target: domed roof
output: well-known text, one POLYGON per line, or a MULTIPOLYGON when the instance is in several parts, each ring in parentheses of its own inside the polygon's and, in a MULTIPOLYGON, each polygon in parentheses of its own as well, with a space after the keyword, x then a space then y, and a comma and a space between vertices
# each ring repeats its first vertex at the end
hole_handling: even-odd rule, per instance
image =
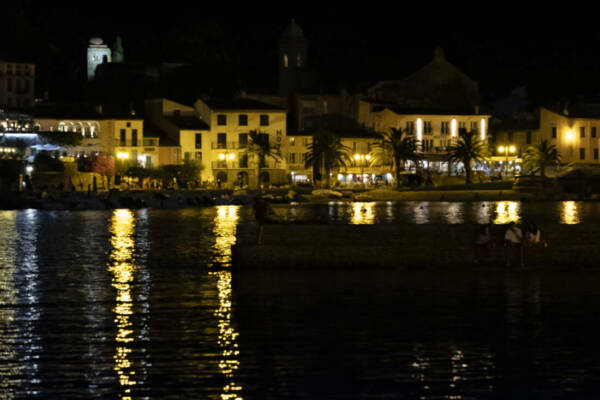
POLYGON ((90 45, 96 45, 96 46, 104 44, 103 43, 103 39, 99 37, 92 37, 89 42, 90 45))
POLYGON ((293 18, 289 25, 285 29, 282 34, 280 38, 281 41, 307 41, 302 30, 293 18))

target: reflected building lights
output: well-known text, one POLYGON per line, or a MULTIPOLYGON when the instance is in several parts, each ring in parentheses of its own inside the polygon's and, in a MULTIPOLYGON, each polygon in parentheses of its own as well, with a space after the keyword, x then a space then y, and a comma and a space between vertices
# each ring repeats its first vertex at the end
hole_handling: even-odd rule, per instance
POLYGON ((464 216, 462 210, 465 204, 461 203, 452 202, 447 205, 447 211, 445 215, 446 223, 451 224, 460 224, 464 223, 464 216))
POLYGON ((123 391, 120 395, 121 400, 131 400, 131 388, 137 384, 133 365, 129 359, 134 339, 134 333, 130 319, 133 315, 132 298, 131 294, 134 281, 133 273, 136 269, 134 262, 134 251, 135 241, 133 236, 135 224, 133 212, 125 209, 114 210, 111 222, 111 242, 112 248, 108 270, 113 274, 112 285, 117 291, 115 307, 113 309, 117 326, 116 347, 114 358, 114 369, 118 376, 123 391))
POLYGON ((579 213, 580 203, 573 201, 564 201, 562 203, 560 212, 561 218, 561 223, 566 224, 580 224, 580 211, 579 213))
POLYGON ((515 223, 519 221, 519 203, 515 201, 501 201, 496 204, 496 217, 493 222, 495 224, 507 224, 511 222, 515 222, 515 223))
POLYGON ((374 212, 375 202, 352 202, 352 215, 350 223, 353 224, 373 224, 375 219, 374 212))
POLYGON ((412 212, 414 217, 414 222, 417 224, 425 224, 429 222, 429 203, 427 202, 424 202, 414 205, 412 212))
POLYGON ((2 245, 0 249, 0 300, 0 338, 0 360, 0 398, 10 400, 16 397, 15 389, 19 387, 21 382, 19 378, 23 375, 24 366, 18 362, 19 358, 16 353, 15 344, 18 326, 15 320, 15 306, 18 302, 17 296, 18 292, 15 287, 16 257, 15 248, 17 235, 16 228, 16 212, 12 211, 0 212, 0 241, 2 245))
MULTIPOLYGON (((222 387, 221 400, 241 400, 242 387, 234 381, 235 373, 239 367, 239 350, 237 340, 239 334, 234 328, 231 321, 232 313, 232 279, 231 272, 226 270, 208 272, 215 279, 218 292, 218 305, 212 314, 218 319, 218 343, 221 350, 221 357, 219 361, 219 368, 226 380, 226 384, 222 387)), ((236 242, 236 231, 239 218, 239 206, 218 206, 214 223, 215 249, 216 254, 214 260, 214 265, 231 266, 231 246, 236 242)))

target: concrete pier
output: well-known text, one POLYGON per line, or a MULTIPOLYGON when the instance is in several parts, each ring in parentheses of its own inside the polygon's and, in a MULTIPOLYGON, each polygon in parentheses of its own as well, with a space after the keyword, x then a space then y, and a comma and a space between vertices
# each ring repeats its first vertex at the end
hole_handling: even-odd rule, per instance
MULTIPOLYGON (((505 268, 505 249, 503 245, 503 238, 506 226, 493 224, 491 233, 495 248, 491 249, 489 257, 474 265, 474 239, 478 224, 427 224, 419 225, 397 224, 361 225, 326 224, 300 224, 266 225, 264 229, 263 245, 256 245, 258 226, 250 223, 238 225, 237 242, 232 248, 233 268, 241 270, 358 270, 366 268, 384 270, 425 269, 489 269, 505 268)), ((542 233, 542 243, 532 248, 526 248, 524 259, 526 268, 559 270, 597 268, 600 264, 600 227, 593 224, 580 224, 574 225, 538 223, 542 233)), ((511 264, 515 269, 520 268, 519 248, 513 248, 511 264)))

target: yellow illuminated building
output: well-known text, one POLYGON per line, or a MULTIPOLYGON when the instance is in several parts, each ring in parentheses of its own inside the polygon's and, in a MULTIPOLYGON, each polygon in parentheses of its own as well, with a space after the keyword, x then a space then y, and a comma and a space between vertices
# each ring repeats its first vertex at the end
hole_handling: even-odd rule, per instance
MULTIPOLYGON (((549 145, 555 145, 562 158, 561 163, 566 164, 570 163, 577 164, 600 164, 599 152, 600 144, 600 118, 587 115, 583 113, 571 113, 566 110, 559 112, 540 106, 537 117, 527 121, 508 121, 493 129, 497 146, 515 146, 514 156, 520 157, 526 151, 528 147, 540 144, 543 140, 547 140, 549 145)), ((496 155, 500 161, 505 156, 499 153, 498 147, 496 155)), ((547 174, 551 175, 555 172, 551 168, 547 168, 547 174)), ((509 158, 513 159, 513 154, 509 154, 509 158)))

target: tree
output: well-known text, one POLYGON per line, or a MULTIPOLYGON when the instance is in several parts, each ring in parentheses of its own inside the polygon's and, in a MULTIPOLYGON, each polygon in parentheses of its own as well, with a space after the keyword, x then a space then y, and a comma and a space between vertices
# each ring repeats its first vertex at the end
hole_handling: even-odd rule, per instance
POLYGON ((52 156, 45 151, 42 151, 36 155, 34 159, 34 172, 60 172, 64 171, 64 164, 58 159, 52 156))
POLYGON ((326 187, 330 188, 330 174, 331 170, 337 167, 344 167, 350 162, 349 151, 350 149, 342 144, 340 137, 332 132, 321 129, 314 133, 312 142, 308 146, 308 151, 305 155, 305 167, 315 169, 325 174, 326 180, 326 187))
POLYGON ((173 182, 173 178, 177 180, 178 185, 184 186, 198 179, 203 167, 199 162, 192 160, 187 160, 181 165, 165 165, 160 167, 160 173, 152 172, 149 176, 155 179, 162 179, 165 186, 169 186, 173 182))
POLYGON ((483 142, 478 137, 477 131, 468 131, 461 129, 457 143, 449 148, 447 159, 448 162, 462 162, 465 169, 466 179, 465 184, 471 184, 472 166, 473 162, 484 161, 486 158, 486 148, 483 142))
POLYGON ((379 157, 383 159, 392 159, 395 175, 397 187, 400 188, 401 184, 401 173, 404 169, 404 165, 406 161, 412 161, 417 163, 424 157, 417 152, 417 144, 414 138, 408 136, 407 131, 402 131, 401 129, 391 128, 390 133, 381 133, 381 139, 376 145, 379 150, 379 157))
POLYGON ((545 168, 548 166, 558 166, 561 161, 561 156, 555 145, 550 145, 547 140, 543 140, 541 143, 528 147, 523 156, 524 164, 535 172, 535 170, 539 169, 541 176, 545 178, 545 168))
POLYGON ((72 131, 47 131, 43 132, 39 132, 38 135, 42 140, 43 142, 63 147, 64 146, 79 146, 82 141, 82 137, 81 133, 72 131))
POLYGON ((269 157, 276 161, 280 160, 280 151, 278 147, 271 144, 269 140, 269 136, 267 133, 263 133, 256 130, 249 131, 249 141, 246 149, 247 153, 255 155, 258 160, 257 167, 257 188, 261 189, 262 170, 266 165, 266 161, 269 157))
POLYGON ((96 156, 95 157, 92 162, 92 172, 97 173, 103 177, 103 180, 106 176, 107 182, 111 182, 109 177, 115 174, 115 165, 113 157, 105 155, 101 153, 96 156))

